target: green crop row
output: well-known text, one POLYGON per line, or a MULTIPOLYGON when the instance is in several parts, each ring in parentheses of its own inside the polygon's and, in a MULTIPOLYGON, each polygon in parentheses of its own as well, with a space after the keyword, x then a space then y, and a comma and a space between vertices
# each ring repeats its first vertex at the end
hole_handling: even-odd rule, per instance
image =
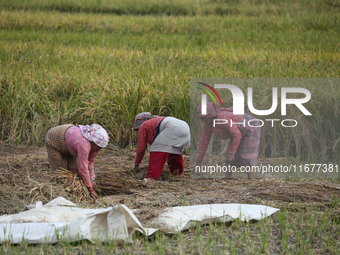
POLYGON ((338 13, 340 6, 339 0, 302 0, 298 1, 290 0, 259 0, 255 1, 245 0, 188 0, 184 1, 176 0, 145 0, 141 1, 135 0, 126 1, 122 0, 4 0, 0 2, 0 8, 11 10, 33 10, 50 11, 71 12, 106 13, 118 15, 163 15, 167 16, 192 15, 234 15, 245 16, 284 15, 294 16, 299 15, 312 15, 331 12, 338 13))
MULTIPOLYGON (((278 78, 282 77, 323 78, 339 78, 339 15, 334 13, 316 16, 307 15, 296 17, 267 15, 259 18, 238 16, 183 16, 179 17, 153 16, 118 16, 103 14, 70 13, 2 10, 0 16, 0 138, 12 143, 42 145, 44 135, 49 128, 62 123, 100 123, 108 129, 112 142, 124 147, 135 145, 136 135, 132 130, 134 116, 141 111, 150 111, 154 114, 174 116, 190 122, 190 78, 232 77, 237 78, 278 78)), ((315 115, 315 123, 306 122, 302 129, 307 128, 313 136, 313 142, 307 143, 301 134, 293 136, 281 130, 277 131, 280 135, 274 140, 274 130, 263 131, 264 146, 260 153, 272 156, 277 154, 314 156, 331 159, 338 151, 339 141, 339 87, 329 91, 315 88, 313 94, 314 108, 323 112, 315 115), (270 143, 269 153, 266 143, 270 143)), ((268 101, 261 106, 267 107, 268 101)))

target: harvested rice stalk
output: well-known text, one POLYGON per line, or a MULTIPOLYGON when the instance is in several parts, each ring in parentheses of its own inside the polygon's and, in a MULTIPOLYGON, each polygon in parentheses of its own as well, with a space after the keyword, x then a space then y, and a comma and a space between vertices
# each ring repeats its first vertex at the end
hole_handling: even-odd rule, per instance
MULTIPOLYGON (((129 189, 141 187, 144 184, 142 184, 132 176, 124 172, 110 169, 106 170, 96 174, 96 183, 95 190, 100 194, 104 195, 125 194, 129 193, 129 189)), ((87 188, 81 179, 77 174, 63 168, 59 168, 56 172, 56 178, 58 182, 62 184, 62 188, 71 194, 74 194, 78 196, 83 196, 85 199, 90 197, 90 193, 88 192, 87 188)))
POLYGON ((56 171, 55 175, 56 181, 60 184, 63 189, 72 195, 76 195, 79 198, 85 199, 89 199, 92 197, 91 196, 87 188, 81 179, 77 174, 63 168, 58 168, 56 171))
POLYGON ((105 195, 126 194, 130 193, 130 189, 143 187, 145 185, 136 179, 130 174, 129 173, 114 169, 107 169, 96 174, 96 188, 100 192, 101 192, 105 195))

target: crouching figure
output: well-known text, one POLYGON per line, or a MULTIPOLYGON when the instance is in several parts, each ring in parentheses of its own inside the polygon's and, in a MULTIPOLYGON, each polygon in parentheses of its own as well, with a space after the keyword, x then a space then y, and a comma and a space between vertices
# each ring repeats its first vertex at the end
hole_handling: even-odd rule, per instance
POLYGON ((149 112, 144 112, 137 115, 134 122, 134 130, 138 132, 138 137, 137 150, 134 170, 133 173, 137 172, 140 164, 145 152, 148 142, 150 145, 150 155, 148 171, 146 179, 158 180, 162 172, 163 167, 166 161, 167 161, 171 174, 181 176, 183 172, 184 166, 182 155, 184 149, 190 147, 190 130, 188 125, 186 122, 173 117, 168 117, 153 115, 149 112))
POLYGON ((45 143, 48 155, 48 159, 51 170, 54 171, 59 167, 78 173, 84 183, 87 187, 90 193, 96 198, 99 198, 94 189, 95 185, 95 181, 94 164, 96 157, 101 149, 107 146, 109 139, 109 137, 105 129, 98 124, 86 125, 80 125, 76 126, 72 124, 66 124, 52 128, 48 131, 45 137, 45 143))

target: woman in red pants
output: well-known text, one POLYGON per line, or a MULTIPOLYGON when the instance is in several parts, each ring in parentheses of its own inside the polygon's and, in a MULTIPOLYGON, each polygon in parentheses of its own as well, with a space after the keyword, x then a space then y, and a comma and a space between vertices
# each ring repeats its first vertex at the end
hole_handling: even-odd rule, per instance
POLYGON ((137 151, 135 163, 135 167, 133 173, 137 172, 140 164, 145 152, 148 142, 150 145, 150 155, 147 179, 159 180, 165 162, 167 161, 171 173, 181 176, 184 167, 182 155, 184 148, 188 148, 190 145, 190 130, 188 124, 181 120, 171 117, 166 117, 153 115, 149 112, 144 112, 139 114, 135 117, 134 130, 138 132, 138 138, 137 151))

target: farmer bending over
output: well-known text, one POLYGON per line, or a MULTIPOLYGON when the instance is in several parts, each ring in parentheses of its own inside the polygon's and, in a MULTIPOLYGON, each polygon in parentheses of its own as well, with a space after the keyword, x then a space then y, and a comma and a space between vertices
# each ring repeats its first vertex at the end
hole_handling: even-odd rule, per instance
POLYGON ((138 132, 138 140, 136 157, 134 170, 133 173, 137 172, 140 164, 145 152, 148 142, 150 145, 150 155, 148 171, 146 179, 158 180, 161 174, 165 162, 167 161, 171 174, 175 174, 181 177, 184 167, 182 155, 184 149, 190 146, 190 131, 187 123, 173 117, 165 117, 153 115, 149 112, 144 112, 137 115, 134 122, 134 130, 138 132))
POLYGON ((98 124, 86 125, 87 126, 81 125, 77 126, 70 124, 67 124, 59 126, 53 128, 48 131, 45 137, 45 143, 47 151, 50 168, 54 171, 60 167, 75 172, 79 170, 79 174, 81 178, 91 194, 96 198, 99 198, 94 189, 95 183, 94 163, 97 155, 102 147, 103 149, 108 143, 109 137, 105 129, 98 124))
MULTIPOLYGON (((207 114, 202 115, 201 110, 201 104, 197 109, 197 115, 204 123, 199 145, 199 150, 196 164, 200 165, 202 162, 210 141, 212 133, 218 138, 226 140, 230 138, 230 142, 227 148, 226 155, 226 165, 234 166, 238 167, 243 166, 254 166, 257 164, 260 141, 261 129, 259 121, 255 118, 247 114, 241 115, 234 115, 232 107, 227 108, 216 105, 210 102, 207 102, 207 114), (227 120, 227 124, 216 124, 213 128, 213 123, 214 119, 222 119, 227 120), (248 125, 248 120, 252 120, 251 124, 253 127, 248 125), (232 121, 234 124, 230 125, 232 121)), ((248 179, 254 179, 254 172, 248 172, 248 179)), ((227 179, 231 178, 232 172, 227 172, 227 179)))

